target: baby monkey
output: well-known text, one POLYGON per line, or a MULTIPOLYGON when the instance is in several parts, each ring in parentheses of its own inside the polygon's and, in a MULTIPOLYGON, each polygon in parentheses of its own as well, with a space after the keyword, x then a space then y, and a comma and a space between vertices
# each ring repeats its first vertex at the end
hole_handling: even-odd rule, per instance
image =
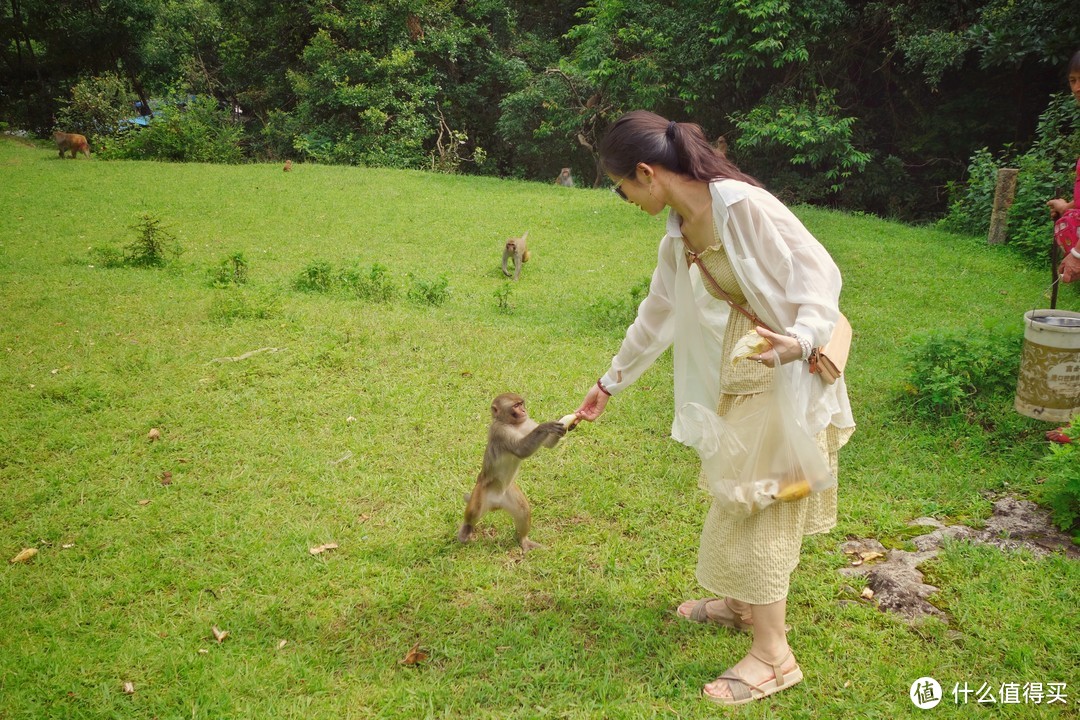
POLYGON ((573 422, 553 421, 540 424, 529 418, 522 396, 511 393, 504 393, 495 398, 491 406, 492 417, 482 467, 472 492, 465 497, 466 504, 464 521, 458 533, 458 541, 468 542, 478 520, 490 510, 504 509, 514 518, 516 536, 522 550, 526 552, 541 546, 528 538, 531 522, 531 511, 527 499, 515 481, 522 460, 533 454, 541 447, 554 447, 573 422))

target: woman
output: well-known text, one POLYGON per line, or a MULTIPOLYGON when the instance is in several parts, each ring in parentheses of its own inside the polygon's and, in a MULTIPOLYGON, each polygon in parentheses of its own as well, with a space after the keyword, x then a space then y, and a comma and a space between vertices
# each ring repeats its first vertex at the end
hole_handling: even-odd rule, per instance
MULTIPOLYGON (((1052 199, 1047 202, 1054 225, 1055 242, 1061 247, 1065 254, 1058 270, 1061 280, 1066 283, 1071 283, 1080 277, 1080 247, 1078 247, 1078 233, 1080 233, 1080 211, 1077 207, 1077 200, 1080 195, 1080 157, 1076 164, 1076 177, 1074 187, 1073 199, 1069 201, 1059 198, 1052 199)), ((1080 50, 1071 57, 1067 68, 1070 90, 1076 102, 1080 105, 1080 50)), ((1064 426, 1047 432, 1045 436, 1048 441, 1063 444, 1069 444, 1073 440, 1067 435, 1068 427, 1064 426)))
MULTIPOLYGON (((653 216, 669 207, 667 228, 649 290, 610 367, 587 394, 578 412, 581 418, 596 421, 611 397, 635 381, 669 345, 674 344, 676 416, 672 436, 687 441, 679 410, 692 401, 713 407, 722 416, 769 386, 773 372, 787 372, 798 397, 798 410, 836 474, 836 454, 854 429, 843 377, 830 386, 807 370, 809 351, 827 342, 839 317, 840 273, 827 252, 788 209, 709 145, 699 125, 671 122, 648 111, 634 111, 615 121, 600 145, 601 161, 619 196, 653 216), (727 294, 778 333, 757 326, 756 330, 775 349, 734 364, 726 361, 738 339, 756 326, 740 313, 715 311, 728 306, 702 298, 701 287, 718 297, 707 279, 695 279, 688 269, 696 259, 727 294)), ((802 672, 786 640, 786 603, 790 575, 797 564, 803 535, 829 531, 836 523, 836 487, 792 502, 777 502, 751 515, 734 515, 714 501, 703 526, 697 570, 698 581, 717 597, 685 602, 677 610, 681 618, 753 633, 748 654, 702 690, 706 698, 722 704, 742 704, 792 686, 802 679, 802 672)))
MULTIPOLYGON (((1066 253, 1059 270, 1063 282, 1070 283, 1080 277, 1080 250, 1077 246, 1080 226, 1080 211, 1077 207, 1077 199, 1080 192, 1080 158, 1076 165, 1076 179, 1072 202, 1057 197, 1046 202, 1050 210, 1051 217, 1055 222, 1055 241, 1066 253)), ((1080 50, 1072 56, 1068 66, 1068 82, 1075 101, 1080 104, 1080 50)))

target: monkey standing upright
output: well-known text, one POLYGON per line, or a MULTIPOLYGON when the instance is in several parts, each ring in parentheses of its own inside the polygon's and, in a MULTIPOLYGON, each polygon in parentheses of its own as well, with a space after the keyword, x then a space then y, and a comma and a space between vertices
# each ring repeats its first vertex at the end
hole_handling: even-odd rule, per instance
POLYGON ((507 261, 511 256, 514 260, 514 267, 513 280, 518 280, 523 263, 528 261, 531 257, 531 253, 527 248, 527 240, 528 232, 526 231, 522 237, 508 239, 505 244, 502 259, 502 272, 507 277, 512 276, 507 267, 507 261))
POLYGON ((65 152, 70 150, 72 159, 76 159, 77 153, 83 153, 88 160, 90 157, 90 151, 86 137, 80 134, 63 133, 58 131, 53 133, 53 139, 59 150, 59 156, 62 160, 65 156, 65 152))
POLYGON ((458 533, 458 541, 468 542, 478 520, 490 510, 505 509, 514 519, 516 536, 522 550, 526 552, 541 546, 528 538, 531 522, 531 509, 525 496, 515 481, 522 460, 532 455, 541 447, 554 447, 572 423, 555 421, 539 424, 529 418, 522 396, 512 393, 504 393, 495 398, 491 406, 492 417, 481 470, 471 493, 467 495, 464 521, 458 533))
POLYGON ((562 168, 554 183, 565 187, 573 187, 574 184, 570 168, 562 168))

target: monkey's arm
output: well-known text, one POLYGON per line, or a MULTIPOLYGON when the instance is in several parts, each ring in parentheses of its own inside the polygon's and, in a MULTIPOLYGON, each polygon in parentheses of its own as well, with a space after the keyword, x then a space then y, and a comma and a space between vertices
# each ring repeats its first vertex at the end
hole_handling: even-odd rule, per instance
POLYGON ((511 273, 508 271, 507 264, 507 260, 511 253, 511 251, 507 249, 504 249, 502 260, 502 272, 506 277, 510 277, 511 273))
POLYGON ((560 422, 554 421, 540 424, 529 433, 521 437, 508 439, 506 447, 509 452, 522 459, 529 457, 533 454, 542 446, 553 447, 566 432, 566 427, 560 422))

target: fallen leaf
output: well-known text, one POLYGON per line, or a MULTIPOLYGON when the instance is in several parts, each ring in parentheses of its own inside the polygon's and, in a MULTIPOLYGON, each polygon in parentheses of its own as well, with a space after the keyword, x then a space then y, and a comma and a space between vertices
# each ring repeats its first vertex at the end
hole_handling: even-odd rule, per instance
POLYGON ((137 502, 138 505, 143 506, 149 505, 152 501, 149 499, 142 499, 137 502))
POLYGON ((199 654, 205 655, 209 653, 209 651, 208 650, 204 648, 200 648, 198 651, 199 654))
POLYGON ((863 560, 858 558, 856 558, 851 561, 851 566, 860 566, 863 564, 863 560))
POLYGON ((864 551, 859 554, 863 561, 868 562, 881 558, 886 556, 882 553, 874 551, 864 551))
POLYGON ((368 514, 362 514, 358 517, 359 522, 366 522, 372 517, 368 514))
POLYGON ((27 548, 20 551, 17 555, 10 559, 9 563, 15 563, 26 562, 38 554, 38 550, 35 548, 27 548))
POLYGON ((420 644, 418 641, 408 652, 403 659, 399 661, 399 664, 410 666, 415 666, 428 659, 429 654, 421 650, 420 649, 420 644))
POLYGON ((161 431, 157 428, 151 428, 147 436, 148 440, 152 442, 161 438, 161 431))
POLYGON ((356 418, 353 416, 349 416, 346 420, 347 423, 352 423, 356 422, 356 418))
POLYGON ((861 597, 868 600, 874 598, 874 591, 869 587, 867 587, 862 590, 861 597))
POLYGON ((337 549, 339 544, 333 543, 328 543, 326 544, 310 548, 308 552, 312 555, 317 555, 329 550, 337 549))
POLYGON ((67 543, 69 544, 64 544, 62 545, 62 549, 69 549, 75 546, 75 544, 73 543, 67 543))
POLYGON ((124 693, 129 695, 134 694, 135 690, 133 682, 125 682, 123 686, 124 693))
POLYGON ((280 640, 276 647, 277 651, 282 649, 286 646, 288 641, 284 639, 283 639, 281 640, 280 640))
POLYGON ((160 482, 164 486, 171 485, 172 481, 172 475, 171 471, 165 470, 162 474, 160 482))
POLYGON ((212 628, 213 635, 215 639, 219 644, 223 642, 229 635, 229 631, 221 631, 215 624, 212 628))

